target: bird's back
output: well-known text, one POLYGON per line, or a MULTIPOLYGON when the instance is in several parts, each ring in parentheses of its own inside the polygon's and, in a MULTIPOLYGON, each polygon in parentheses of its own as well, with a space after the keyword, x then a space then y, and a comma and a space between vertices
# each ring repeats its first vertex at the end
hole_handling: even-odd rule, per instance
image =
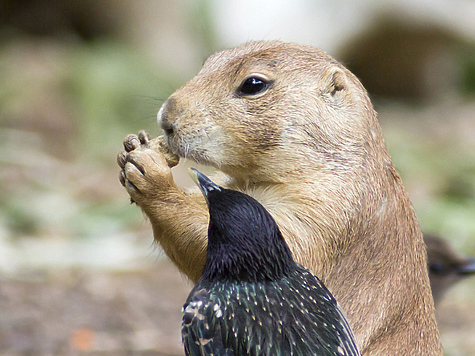
POLYGON ((184 307, 185 311, 183 331, 186 355, 302 355, 359 355, 351 331, 342 312, 334 298, 320 281, 304 268, 298 266, 292 274, 277 281, 254 283, 227 281, 203 285, 198 282, 184 307))

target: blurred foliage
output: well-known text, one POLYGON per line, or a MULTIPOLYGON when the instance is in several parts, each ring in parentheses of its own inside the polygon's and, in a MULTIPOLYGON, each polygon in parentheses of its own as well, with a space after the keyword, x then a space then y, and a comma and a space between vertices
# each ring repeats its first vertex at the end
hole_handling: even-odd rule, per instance
POLYGON ((110 152, 115 152, 125 133, 137 131, 146 127, 154 128, 156 115, 162 103, 177 87, 177 83, 167 76, 165 71, 155 69, 151 60, 147 61, 141 52, 132 50, 128 47, 116 43, 108 42, 78 47, 71 55, 71 74, 65 86, 78 101, 80 108, 81 123, 79 127, 79 135, 80 149, 87 148, 86 156, 107 162, 111 161, 110 152))
POLYGON ((143 219, 138 209, 128 207, 126 195, 116 195, 119 187, 115 157, 121 146, 121 141, 126 134, 146 128, 154 135, 160 133, 154 119, 162 102, 179 85, 141 52, 121 43, 112 41, 80 42, 59 42, 48 40, 17 38, 14 42, 4 45, 0 53, 0 136, 0 151, 4 157, 0 162, 3 172, 0 179, 8 189, 0 194, 0 209, 7 227, 13 235, 55 235, 78 236, 97 235, 97 231, 108 232, 114 225, 118 232, 134 220, 143 219), (101 179, 111 179, 107 171, 114 171, 114 182, 101 180, 97 175, 103 175, 101 179), (96 187, 89 187, 88 176, 95 180, 96 187), (87 191, 100 191, 104 184, 106 193, 95 194, 87 191), (110 184, 118 187, 111 191, 110 184))
POLYGON ((220 49, 213 20, 213 0, 206 0, 194 1, 192 0, 189 2, 190 6, 190 11, 188 16, 190 25, 189 31, 195 34, 196 40, 200 42, 204 58, 217 51, 220 49))
POLYGON ((460 67, 463 68, 462 79, 462 89, 464 93, 472 95, 475 94, 475 50, 473 49, 464 51, 460 58, 460 67))
MULTIPOLYGON (((427 113, 423 109, 414 107, 407 107, 388 114, 388 120, 383 119, 383 129, 390 154, 397 168, 410 195, 423 230, 441 235, 451 240, 455 247, 460 250, 465 250, 466 254, 475 255, 475 145, 473 141, 462 138, 456 131, 465 129, 469 132, 475 131, 475 121, 466 121, 467 127, 455 128, 451 126, 450 117, 443 117, 452 110, 441 110, 433 109, 427 113), (397 121, 391 121, 393 115, 404 116, 410 116, 397 121)), ((452 112, 454 117, 463 115, 455 110, 458 104, 448 102, 442 105, 455 108, 452 112)), ((380 117, 384 117, 387 112, 381 108, 380 117)))

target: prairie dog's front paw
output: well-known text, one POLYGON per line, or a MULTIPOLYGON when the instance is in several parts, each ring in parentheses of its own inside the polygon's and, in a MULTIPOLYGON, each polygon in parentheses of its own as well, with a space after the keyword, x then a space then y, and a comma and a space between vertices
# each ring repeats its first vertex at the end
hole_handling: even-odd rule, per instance
POLYGON ((156 200, 159 196, 176 187, 174 183, 170 167, 175 166, 178 162, 178 158, 168 152, 162 142, 163 139, 157 138, 151 141, 147 132, 141 131, 138 135, 130 134, 123 140, 124 150, 120 151, 117 157, 118 164, 121 169, 120 176, 120 182, 125 187, 131 198, 132 202, 136 202, 143 207, 150 201, 156 200))
MULTIPOLYGON (((179 156, 172 153, 169 150, 165 143, 164 137, 163 136, 159 136, 154 139, 150 140, 149 140, 147 144, 149 148, 153 150, 161 153, 165 158, 169 167, 172 168, 178 164, 179 162, 179 156)), ((145 134, 148 139, 148 134, 144 131, 140 131, 139 134, 139 138, 145 134)))

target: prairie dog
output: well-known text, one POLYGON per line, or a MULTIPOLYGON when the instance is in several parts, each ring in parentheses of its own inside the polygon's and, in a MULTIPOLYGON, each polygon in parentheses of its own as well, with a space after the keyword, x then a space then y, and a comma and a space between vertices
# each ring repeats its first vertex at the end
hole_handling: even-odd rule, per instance
MULTIPOLYGON (((307 267, 321 279, 342 306, 354 331, 358 346, 363 355, 442 355, 427 271, 425 244, 411 204, 388 154, 376 114, 365 90, 355 76, 323 51, 312 47, 274 41, 257 41, 211 55, 197 75, 170 96, 158 112, 158 121, 164 132, 165 148, 172 154, 214 167, 223 173, 217 182, 227 188, 240 190, 254 197, 273 215, 298 262, 307 267)), ((208 214, 205 201, 198 191, 184 191, 175 184, 164 155, 150 148, 147 135, 128 136, 118 158, 121 169, 121 180, 131 197, 150 218, 155 238, 178 268, 194 281, 199 278, 205 259, 208 214)))

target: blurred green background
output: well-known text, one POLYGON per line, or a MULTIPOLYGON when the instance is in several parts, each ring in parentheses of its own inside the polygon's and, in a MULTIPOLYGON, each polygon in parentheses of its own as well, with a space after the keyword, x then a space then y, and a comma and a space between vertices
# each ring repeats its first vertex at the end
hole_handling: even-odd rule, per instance
MULTIPOLYGON (((191 287, 152 243, 152 230, 138 207, 128 204, 128 196, 119 183, 116 156, 125 135, 145 128, 153 136, 161 134, 155 120, 159 107, 172 92, 197 73, 208 54, 254 39, 279 39, 318 46, 337 58, 359 77, 373 98, 390 152, 416 210, 423 230, 444 236, 457 251, 475 257, 475 5, 469 1, 434 0, 409 3, 401 1, 296 1, 138 0, 64 1, 54 0, 0 1, 0 247, 0 351, 1 355, 105 354, 182 355, 180 340, 180 307, 191 287)), ((438 318, 447 355, 475 355, 475 277, 455 286, 438 306, 438 318)), ((178 181, 187 184, 181 165, 173 170, 178 181)))

